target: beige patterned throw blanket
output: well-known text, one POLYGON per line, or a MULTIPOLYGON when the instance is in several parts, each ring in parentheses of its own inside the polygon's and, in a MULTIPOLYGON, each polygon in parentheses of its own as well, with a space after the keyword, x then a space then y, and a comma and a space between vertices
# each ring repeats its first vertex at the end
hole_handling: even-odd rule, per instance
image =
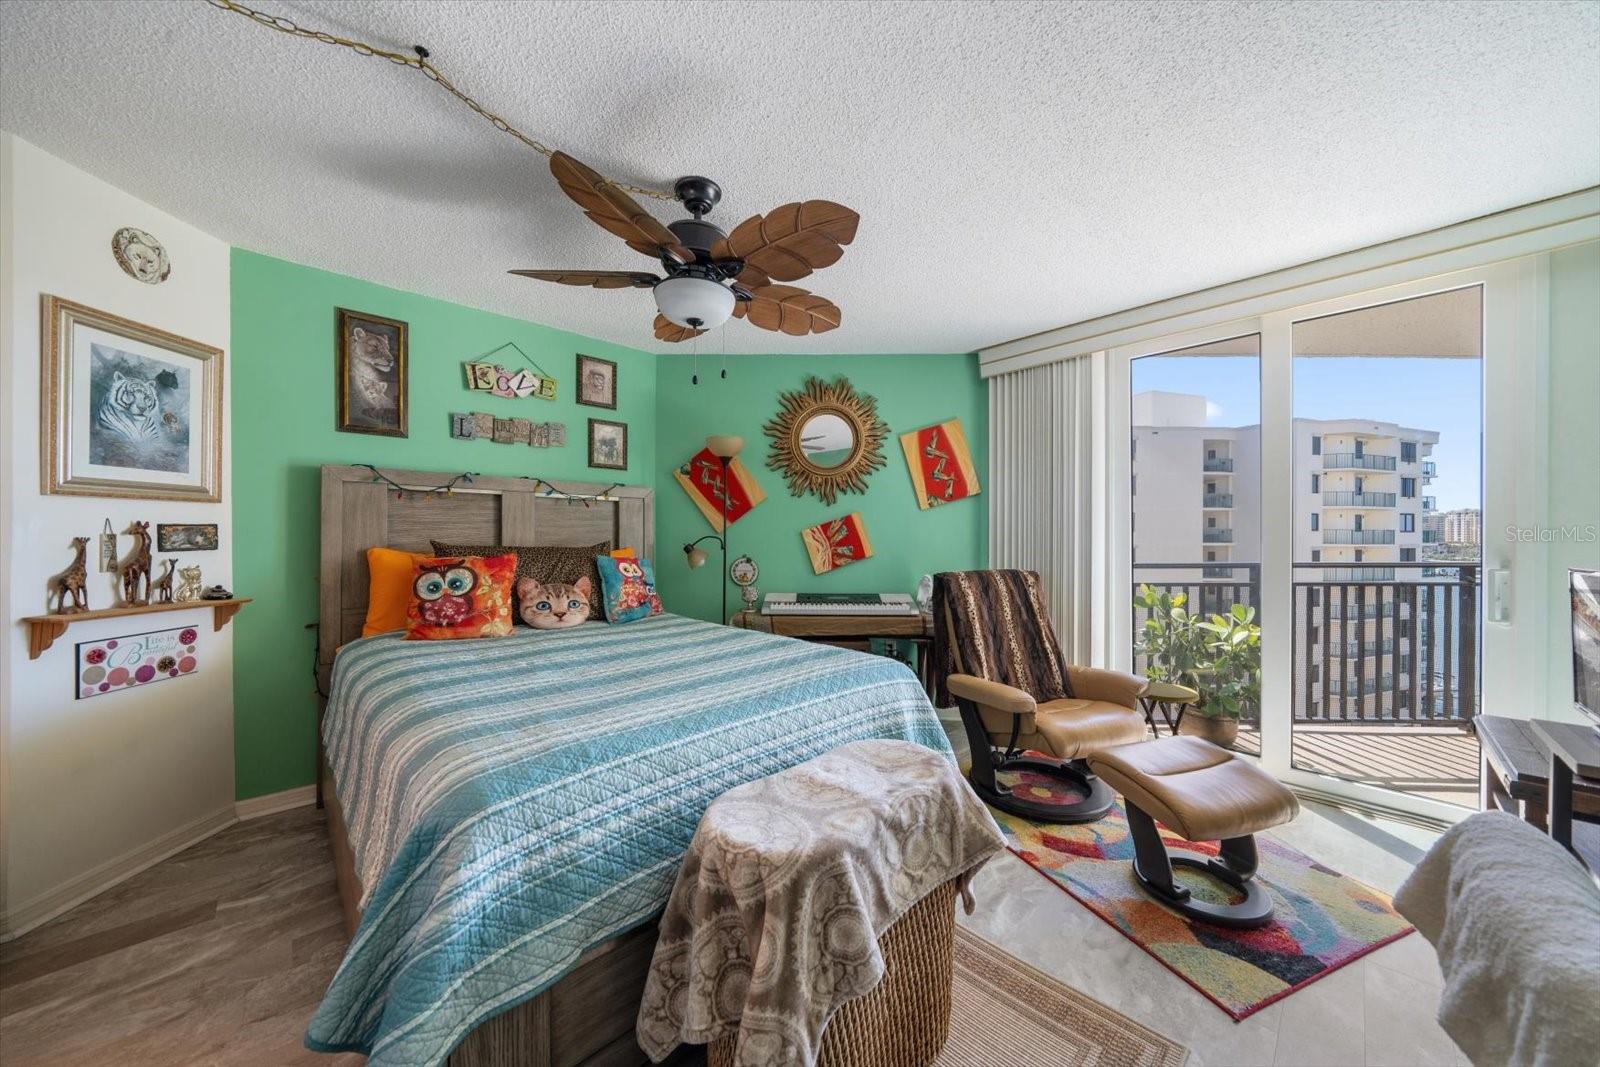
POLYGON ((857 741, 764 779, 731 789, 708 806, 683 863, 664 915, 638 1018, 637 1039, 656 1063, 681 1043, 706 1043, 736 1032, 738 1065, 813 1064, 825 1025, 839 1005, 873 990, 885 971, 876 939, 912 905, 946 880, 968 877, 1004 844, 997 825, 948 757, 907 741, 857 741))

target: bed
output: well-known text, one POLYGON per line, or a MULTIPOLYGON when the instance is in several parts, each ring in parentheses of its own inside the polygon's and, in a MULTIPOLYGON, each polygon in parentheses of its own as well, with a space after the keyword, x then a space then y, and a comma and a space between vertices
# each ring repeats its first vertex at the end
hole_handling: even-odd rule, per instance
MULTIPOLYGON (((400 496, 360 467, 323 468, 322 632, 318 664, 329 695, 320 730, 327 751, 319 772, 351 947, 309 1029, 313 1048, 369 1052, 374 1064, 450 1063, 454 1067, 641 1063, 632 1031, 659 915, 703 807, 728 787, 775 772, 851 740, 889 736, 949 751, 944 735, 913 673, 891 660, 668 615, 620 627, 594 622, 566 631, 517 630, 511 637, 484 641, 406 642, 393 635, 358 639, 365 602, 364 548, 377 543, 422 550, 430 537, 518 544, 576 544, 608 539, 652 552, 649 490, 617 490, 617 501, 582 504, 547 495, 521 479, 477 479, 472 492, 428 499, 400 496)), ((385 471, 404 485, 439 485, 445 475, 385 471)), ((601 487, 561 485, 575 495, 601 487)))

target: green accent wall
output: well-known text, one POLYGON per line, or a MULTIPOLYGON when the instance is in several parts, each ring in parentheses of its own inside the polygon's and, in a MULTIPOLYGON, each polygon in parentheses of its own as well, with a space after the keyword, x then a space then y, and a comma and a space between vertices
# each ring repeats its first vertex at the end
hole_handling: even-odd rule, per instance
MULTIPOLYGON (((961 419, 981 485, 987 490, 987 391, 979 375, 976 355, 748 355, 727 357, 727 379, 719 378, 720 357, 701 356, 699 385, 692 384, 693 356, 677 353, 660 357, 657 373, 657 583, 669 611, 713 621, 720 614, 719 549, 707 542, 711 562, 695 572, 686 568, 681 545, 714 531, 673 477, 673 471, 701 448, 708 433, 732 433, 746 439, 741 458, 766 493, 766 500, 730 528, 730 559, 749 553, 761 569, 757 587, 764 592, 913 592, 922 573, 982 567, 987 559, 987 500, 986 494, 923 511, 917 506, 898 434, 952 418, 961 419), (884 449, 885 465, 870 476, 866 494, 843 494, 830 506, 813 496, 793 497, 781 472, 766 467, 770 441, 762 426, 777 413, 779 392, 799 390, 809 375, 825 379, 845 376, 858 391, 873 396, 891 432, 884 449), (853 511, 861 513, 873 546, 874 557, 822 575, 814 575, 799 534, 803 528, 853 511)), ((738 587, 728 582, 729 612, 741 607, 738 587)))
MULTIPOLYGON (((235 249, 231 257, 232 485, 235 590, 256 601, 234 619, 236 795, 242 799, 309 784, 314 780, 316 703, 312 675, 315 636, 305 625, 317 621, 320 465, 365 463, 399 468, 650 484, 656 476, 656 356, 563 331, 235 249), (334 428, 335 309, 342 307, 409 323, 409 437, 402 439, 338 432, 334 428), (511 340, 558 380, 558 401, 505 399, 466 390, 461 364, 511 340), (568 445, 545 449, 449 438, 449 414, 460 410, 566 423, 568 445), (619 403, 615 413, 573 402, 574 360, 578 351, 618 362, 619 403), (588 417, 614 418, 630 425, 627 472, 594 470, 585 465, 588 417)), ((492 361, 515 366, 517 352, 506 349, 492 361)))

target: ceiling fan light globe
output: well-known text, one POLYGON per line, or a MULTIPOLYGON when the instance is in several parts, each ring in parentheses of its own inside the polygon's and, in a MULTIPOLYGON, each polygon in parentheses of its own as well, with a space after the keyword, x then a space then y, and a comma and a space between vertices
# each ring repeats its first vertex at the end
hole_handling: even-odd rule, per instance
POLYGON ((677 325, 700 330, 714 329, 726 322, 731 315, 735 304, 735 296, 727 286, 705 278, 691 277, 674 277, 658 283, 653 290, 658 309, 665 318, 677 325))

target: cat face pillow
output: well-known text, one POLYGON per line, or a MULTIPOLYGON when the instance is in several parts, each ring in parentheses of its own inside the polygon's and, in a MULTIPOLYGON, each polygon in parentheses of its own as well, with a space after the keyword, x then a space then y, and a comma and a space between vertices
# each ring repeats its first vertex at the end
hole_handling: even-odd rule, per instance
POLYGON ((516 587, 520 616, 523 622, 536 629, 552 630, 576 626, 588 620, 591 612, 592 584, 586 575, 571 585, 554 582, 544 583, 525 577, 519 580, 516 587))

